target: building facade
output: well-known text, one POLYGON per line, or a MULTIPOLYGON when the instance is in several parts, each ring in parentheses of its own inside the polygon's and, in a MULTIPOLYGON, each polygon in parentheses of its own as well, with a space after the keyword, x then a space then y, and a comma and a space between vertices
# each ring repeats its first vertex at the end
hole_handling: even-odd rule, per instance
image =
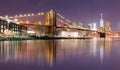
POLYGON ((23 36, 27 35, 27 27, 20 25, 15 22, 1 18, 0 19, 0 33, 2 37, 2 35, 7 36, 23 36))

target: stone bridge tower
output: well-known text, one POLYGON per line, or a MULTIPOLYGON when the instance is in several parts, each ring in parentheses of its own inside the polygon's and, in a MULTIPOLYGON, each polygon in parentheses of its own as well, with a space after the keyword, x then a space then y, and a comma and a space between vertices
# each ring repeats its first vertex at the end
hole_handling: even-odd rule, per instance
POLYGON ((55 36, 56 32, 56 12, 55 12, 52 10, 46 14, 46 25, 48 25, 48 27, 44 30, 46 31, 46 35, 51 37, 55 36))
POLYGON ((111 29, 111 25, 110 21, 106 21, 105 30, 106 35, 108 36, 112 36, 112 34, 113 34, 111 29))

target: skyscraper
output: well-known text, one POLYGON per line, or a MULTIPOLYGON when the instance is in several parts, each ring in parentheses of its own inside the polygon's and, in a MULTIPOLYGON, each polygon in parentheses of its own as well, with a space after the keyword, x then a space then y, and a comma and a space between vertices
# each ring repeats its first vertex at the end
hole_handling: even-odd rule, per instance
POLYGON ((100 27, 104 28, 102 27, 104 27, 104 23, 103 14, 101 13, 100 25, 100 27))

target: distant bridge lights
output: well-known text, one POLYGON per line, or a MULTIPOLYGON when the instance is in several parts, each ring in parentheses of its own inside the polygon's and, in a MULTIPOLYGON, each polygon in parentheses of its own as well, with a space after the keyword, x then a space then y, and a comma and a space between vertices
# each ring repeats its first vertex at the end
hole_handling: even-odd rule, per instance
POLYGON ((33 12, 31 15, 32 16, 34 16, 33 12))
POLYGON ((30 14, 27 15, 30 16, 30 14))
POLYGON ((24 14, 24 18, 25 17, 28 15, 24 14))
POLYGON ((23 17, 22 13, 21 15, 20 13, 19 17, 23 17))
POLYGON ((43 11, 41 14, 42 15, 44 15, 43 11))

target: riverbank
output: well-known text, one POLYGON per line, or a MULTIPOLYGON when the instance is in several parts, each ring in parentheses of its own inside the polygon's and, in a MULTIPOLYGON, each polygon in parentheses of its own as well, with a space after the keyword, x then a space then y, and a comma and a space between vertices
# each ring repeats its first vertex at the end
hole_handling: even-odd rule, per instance
POLYGON ((11 41, 24 40, 43 40, 56 39, 91 39, 93 37, 49 37, 46 36, 42 37, 0 37, 0 41, 11 41))

